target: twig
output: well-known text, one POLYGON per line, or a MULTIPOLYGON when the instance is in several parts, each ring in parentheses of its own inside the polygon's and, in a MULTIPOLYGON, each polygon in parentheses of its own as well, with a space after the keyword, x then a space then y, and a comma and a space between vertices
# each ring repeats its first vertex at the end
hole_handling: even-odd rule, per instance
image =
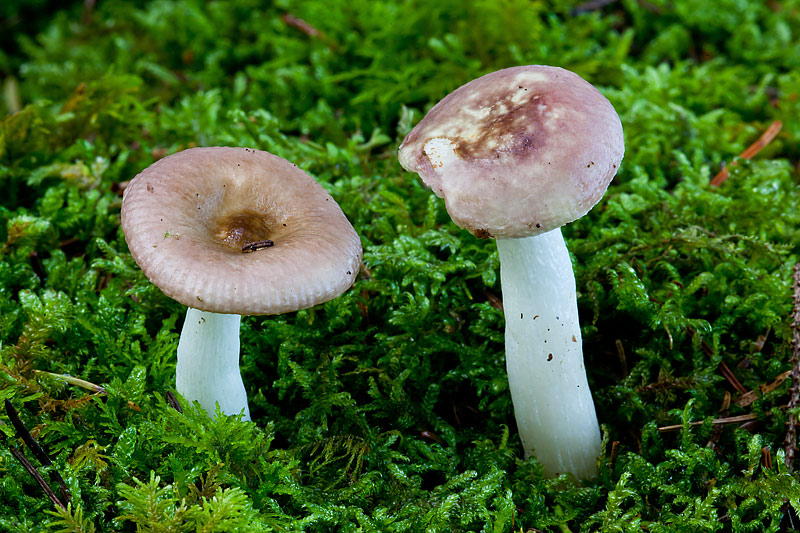
POLYGON ((800 403, 800 262, 794 266, 793 275, 793 299, 794 303, 791 328, 793 333, 792 338, 792 346, 790 399, 788 404, 789 414, 787 423, 788 427, 784 442, 785 452, 785 463, 789 472, 793 472, 793 463, 797 447, 796 436, 798 421, 792 410, 798 407, 800 403))
MULTIPOLYGON (((706 445, 708 447, 717 450, 718 446, 718 442, 722 435, 724 426, 722 425, 717 425, 714 429, 706 445)), ((731 399, 731 395, 729 391, 725 391, 722 405, 719 412, 722 417, 726 417, 728 416, 731 399)))
POLYGON ((23 466, 27 470, 40 486, 52 502, 63 510, 66 510, 66 506, 58 498, 36 469, 27 459, 18 448, 13 445, 9 445, 9 448, 12 454, 23 466))
POLYGON ((166 391, 165 398, 167 402, 172 408, 182 414, 182 409, 176 397, 172 391, 166 391))
MULTIPOLYGON (((730 424, 751 421, 757 419, 757 414, 750 414, 740 415, 729 417, 724 417, 711 420, 712 425, 730 424)), ((668 432, 682 429, 683 425, 681 423, 676 425, 664 426, 657 428, 661 432, 668 432)), ((689 423, 690 426, 698 426, 704 424, 706 421, 697 421, 689 423)))
POLYGON ((765 446, 766 447, 762 447, 762 459, 761 463, 763 468, 767 470, 772 470, 773 466, 770 448, 765 446))
POLYGON ((303 33, 311 37, 319 37, 322 33, 313 26, 304 20, 300 18, 287 13, 285 13, 280 17, 286 24, 299 30, 303 33))
POLYGON ((95 384, 66 374, 60 374, 39 370, 34 370, 35 373, 45 374, 70 384, 75 385, 88 390, 105 395, 107 394, 106 390, 101 386, 95 384))
POLYGON ((39 462, 47 466, 53 465, 50 458, 32 436, 22 422, 16 410, 8 399, 5 399, 5 410, 10 420, 18 435, 32 452, 39 462))
MULTIPOLYGON (((747 390, 741 383, 724 361, 719 364, 718 368, 721 373, 733 388, 741 394, 747 393, 747 390)), ((701 339, 701 347, 704 353, 708 356, 713 355, 714 351, 712 347, 704 340, 701 339)), ((685 328, 692 338, 696 333, 696 330, 690 327, 685 328)))
POLYGON ((741 407, 746 407, 755 402, 760 395, 766 394, 778 388, 791 374, 791 370, 783 372, 779 375, 771 382, 767 384, 763 384, 758 387, 739 396, 734 403, 741 407))
POLYGON ((620 442, 621 441, 615 440, 611 442, 611 447, 609 455, 609 463, 612 469, 613 469, 616 460, 618 455, 618 450, 620 442))
POLYGON ((625 350, 621 340, 616 338, 615 343, 620 363, 622 368, 623 376, 627 376, 629 372, 627 362, 625 350))
POLYGON ((748 392, 725 362, 724 361, 720 363, 718 368, 726 379, 739 393, 743 394, 748 392))
MULTIPOLYGON (((47 466, 53 466, 52 461, 36 440, 32 436, 22 422, 16 410, 7 398, 4 402, 6 412, 10 420, 18 435, 42 465, 47 466)), ((63 479, 55 468, 50 469, 51 476, 59 484, 62 495, 65 500, 69 502, 69 493, 66 485, 63 479)))
MULTIPOLYGON (((755 156, 775 138, 782 127, 782 122, 775 119, 760 137, 751 145, 739 155, 739 159, 749 159, 755 156)), ((738 163, 734 161, 725 167, 710 181, 710 185, 715 187, 721 185, 728 177, 730 168, 738 163)))
POLYGON ((571 10, 570 14, 574 16, 584 13, 593 11, 601 9, 606 6, 616 2, 618 0, 590 0, 576 6, 571 10))

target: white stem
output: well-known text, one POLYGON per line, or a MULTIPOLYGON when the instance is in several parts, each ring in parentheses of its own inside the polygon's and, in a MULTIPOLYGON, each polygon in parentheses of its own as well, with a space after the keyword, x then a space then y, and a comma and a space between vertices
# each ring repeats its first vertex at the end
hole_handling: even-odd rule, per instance
POLYGON ((246 393, 239 369, 239 331, 241 319, 240 315, 214 313, 188 308, 177 351, 176 382, 176 390, 189 401, 197 401, 213 417, 218 402, 223 413, 230 415, 237 415, 243 412, 245 420, 250 420, 250 416, 246 393))
POLYGON ((585 372, 576 298, 576 287, 570 257, 560 231, 556 230, 535 236, 519 239, 498 239, 497 244, 500 258, 502 291, 506 328, 505 336, 508 378, 517 422, 526 457, 535 456, 542 465, 548 478, 567 471, 580 480, 596 476, 596 460, 599 455, 601 439, 594 405, 585 372))

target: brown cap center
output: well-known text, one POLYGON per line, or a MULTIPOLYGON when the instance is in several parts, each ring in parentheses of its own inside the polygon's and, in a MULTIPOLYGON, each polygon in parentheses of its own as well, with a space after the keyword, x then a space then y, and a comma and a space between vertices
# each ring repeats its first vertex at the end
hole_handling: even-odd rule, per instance
POLYGON ((274 231, 275 223, 270 216, 252 211, 244 211, 221 216, 214 221, 212 231, 215 239, 222 245, 236 253, 241 253, 246 246, 251 244, 270 240, 274 241, 274 231))

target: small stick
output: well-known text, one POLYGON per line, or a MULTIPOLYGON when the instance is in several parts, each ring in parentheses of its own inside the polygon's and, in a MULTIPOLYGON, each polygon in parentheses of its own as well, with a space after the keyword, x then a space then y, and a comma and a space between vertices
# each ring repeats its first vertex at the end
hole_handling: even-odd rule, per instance
POLYGON ((762 447, 762 468, 768 470, 772 470, 773 466, 771 455, 771 452, 769 448, 765 446, 766 447, 762 447))
POLYGON ((768 384, 763 384, 758 387, 758 389, 754 389, 739 396, 734 403, 741 407, 746 407, 756 401, 760 395, 766 394, 778 388, 790 375, 792 371, 788 370, 777 376, 773 381, 768 384))
POLYGON ((571 10, 570 14, 574 16, 584 13, 601 9, 606 6, 616 2, 618 0, 590 0, 576 6, 571 10))
POLYGON ((627 376, 629 372, 627 362, 625 350, 621 340, 616 338, 615 343, 620 363, 623 372, 623 376, 627 376))
MULTIPOLYGON (((782 122, 775 119, 760 137, 751 145, 739 155, 739 159, 750 159, 756 155, 774 139, 782 128, 782 122)), ((730 168, 738 163, 734 161, 725 167, 710 181, 710 185, 716 187, 723 183, 728 177, 730 168)))
POLYGON ((9 448, 12 454, 32 476, 44 491, 50 500, 57 506, 63 510, 66 510, 66 506, 59 499, 55 494, 36 469, 27 459, 22 453, 22 452, 13 445, 9 445, 9 448))
MULTIPOLYGON (((744 394, 748 392, 725 362, 724 361, 719 364, 718 368, 721 373, 733 388, 737 390, 740 394, 744 394)), ((701 340, 701 346, 704 353, 708 356, 713 355, 714 351, 712 347, 704 340, 701 340)), ((693 337, 697 332, 691 328, 686 328, 690 336, 693 337)))
POLYGON ((299 30, 310 37, 319 37, 322 33, 306 21, 298 17, 292 15, 288 13, 284 13, 281 18, 286 24, 299 30))
MULTIPOLYGON (((711 421, 712 425, 728 424, 752 421, 757 419, 757 414, 749 414, 727 417, 718 418, 711 421)), ((682 429, 683 425, 681 423, 676 425, 664 426, 657 428, 661 432, 668 432, 682 429)), ((702 425, 705 421, 697 421, 689 423, 690 426, 697 426, 702 425)))
MULTIPOLYGON (((52 461, 36 440, 32 436, 20 419, 16 410, 11 402, 5 398, 5 410, 10 420, 18 435, 42 465, 49 466, 53 465, 52 461)), ((51 468, 51 475, 59 485, 62 495, 67 502, 69 502, 69 493, 66 485, 63 479, 55 468, 51 468)))
MULTIPOLYGON (((724 426, 722 425, 718 425, 713 430, 708 442, 707 442, 706 446, 715 450, 718 448, 718 442, 722 435, 724 426)), ((729 391, 725 391, 722 405, 719 412, 724 417, 728 416, 731 399, 731 395, 729 391)))
MULTIPOLYGON (((720 372, 731 385, 731 386, 742 394, 746 393, 747 389, 742 384, 727 364, 726 366, 725 361, 724 361, 719 364, 718 368, 720 372)), ((705 354, 709 356, 714 355, 714 349, 706 341, 701 339, 700 344, 705 354)), ((691 328, 686 328, 691 338, 698 332, 691 328)))
POLYGON ((166 400, 171 407, 180 413, 182 413, 182 409, 176 397, 172 391, 167 391, 165 395, 166 400))
POLYGON ((47 375, 64 381, 72 385, 75 385, 88 390, 105 395, 106 391, 103 387, 79 378, 64 374, 58 374, 46 371, 38 370, 34 370, 34 372, 47 375))
POLYGON ((790 411, 800 406, 800 262, 794 266, 793 277, 793 298, 794 304, 792 318, 792 346, 790 399, 788 404, 789 412, 787 433, 784 441, 785 453, 785 463, 788 471, 792 473, 795 454, 797 448, 796 435, 798 422, 796 416, 790 411))
POLYGON ((726 364, 723 360, 720 364, 718 368, 726 379, 739 393, 743 394, 748 392, 747 390, 741 383, 730 368, 726 364))
POLYGON ((8 399, 5 399, 5 410, 10 420, 18 435, 32 452, 39 462, 47 466, 53 465, 50 458, 32 436, 22 422, 16 410, 8 399))
POLYGON ((612 468, 614 467, 617 458, 620 441, 614 440, 611 445, 609 456, 609 463, 612 468))

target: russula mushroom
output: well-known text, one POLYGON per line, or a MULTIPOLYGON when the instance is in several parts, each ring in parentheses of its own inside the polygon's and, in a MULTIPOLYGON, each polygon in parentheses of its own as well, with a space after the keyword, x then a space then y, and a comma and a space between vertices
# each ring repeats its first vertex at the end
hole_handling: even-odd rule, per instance
POLYGON ((548 477, 567 472, 579 478, 593 478, 600 449, 600 431, 584 367, 575 282, 570 258, 559 227, 585 215, 600 199, 617 171, 625 150, 621 122, 611 103, 589 83, 570 71, 551 66, 520 66, 493 72, 461 86, 435 105, 407 136, 399 149, 399 161, 405 169, 415 172, 443 199, 453 221, 479 237, 495 237, 500 259, 508 377, 518 426, 526 457, 536 456, 548 477))
POLYGON ((224 414, 244 414, 244 419, 250 419, 246 393, 239 369, 239 328, 241 316, 277 314, 307 308, 334 298, 352 286, 361 261, 360 239, 334 199, 313 178, 293 164, 267 152, 247 148, 211 147, 189 149, 159 160, 137 175, 125 189, 121 215, 122 225, 131 254, 149 280, 171 298, 189 307, 177 350, 176 388, 187 400, 196 401, 212 416, 218 403, 224 414))

